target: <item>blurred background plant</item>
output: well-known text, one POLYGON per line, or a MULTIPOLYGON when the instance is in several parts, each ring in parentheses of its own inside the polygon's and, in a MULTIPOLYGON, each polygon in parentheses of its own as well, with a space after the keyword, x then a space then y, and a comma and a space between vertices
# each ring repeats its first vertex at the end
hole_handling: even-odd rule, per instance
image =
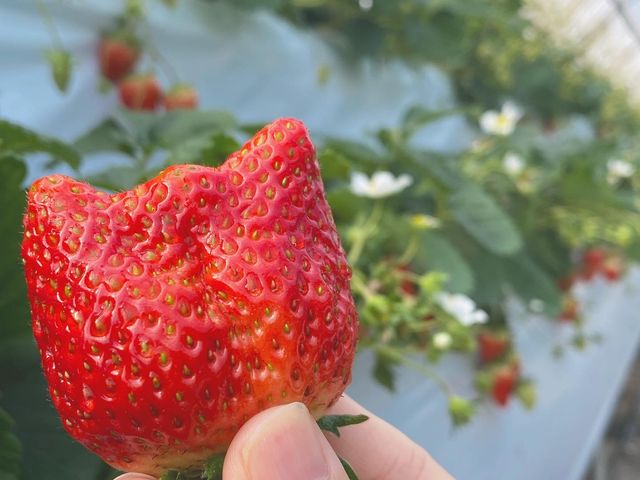
MULTIPOLYGON (((599 338, 586 325, 571 287, 599 276, 613 283, 621 278, 629 264, 640 259, 639 153, 640 114, 624 92, 576 60, 572 51, 560 49, 519 13, 523 3, 515 0, 370 1, 315 0, 225 1, 234 9, 268 9, 304 30, 313 30, 339 52, 345 64, 364 57, 376 63, 399 59, 413 67, 436 64, 450 75, 458 102, 456 107, 436 110, 417 105, 409 109, 397 125, 379 130, 360 141, 331 137, 318 138, 317 147, 327 194, 354 272, 352 288, 361 314, 360 348, 375 351, 374 378, 393 391, 395 369, 402 365, 421 371, 446 394, 453 424, 467 423, 483 398, 505 407, 514 395, 529 408, 535 403, 534 379, 525 378, 505 313, 505 301, 516 296, 531 312, 575 326, 570 347, 583 348, 599 338), (450 154, 421 149, 413 138, 431 123, 453 115, 463 115, 475 131, 475 141, 462 151, 450 154), (462 397, 432 364, 448 354, 466 355, 477 367, 475 398, 462 397)), ((128 0, 111 26, 95 38, 102 80, 94 95, 117 88, 122 107, 70 144, 42 136, 6 121, 0 121, 0 189, 4 256, 0 260, 2 333, 0 355, 7 382, 40 384, 36 351, 30 339, 29 319, 19 259, 20 225, 26 164, 32 153, 49 154, 51 169, 63 162, 76 171, 98 151, 128 158, 127 163, 89 174, 83 179, 108 191, 128 189, 173 163, 219 164, 259 127, 239 122, 231 113, 198 109, 198 94, 155 47, 146 15, 150 8, 172 8, 174 2, 128 0), (141 71, 139 65, 144 58, 154 71, 141 71)), ((64 92, 77 65, 63 45, 46 3, 37 2, 53 42, 46 56, 54 83, 64 92)), ((0 476, 20 479, 19 442, 11 432, 24 430, 0 409, 0 476)), ((3 392, 12 404, 33 405, 34 388, 10 391, 3 392)), ((88 478, 106 478, 112 473, 93 458, 81 465, 88 478)), ((52 454, 58 461, 78 457, 78 448, 63 440, 52 454)), ((319 85, 332 76, 329 66, 317 70, 319 85)), ((38 421, 53 427, 50 409, 43 409, 38 421)))

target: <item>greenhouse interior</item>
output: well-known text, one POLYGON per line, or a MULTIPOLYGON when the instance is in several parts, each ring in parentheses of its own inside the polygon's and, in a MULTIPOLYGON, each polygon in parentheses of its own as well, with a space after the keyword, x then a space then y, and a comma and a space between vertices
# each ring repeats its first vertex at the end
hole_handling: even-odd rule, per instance
POLYGON ((640 480, 640 1, 619 0, 1 0, 0 5, 0 246, 0 480, 539 480, 640 480))

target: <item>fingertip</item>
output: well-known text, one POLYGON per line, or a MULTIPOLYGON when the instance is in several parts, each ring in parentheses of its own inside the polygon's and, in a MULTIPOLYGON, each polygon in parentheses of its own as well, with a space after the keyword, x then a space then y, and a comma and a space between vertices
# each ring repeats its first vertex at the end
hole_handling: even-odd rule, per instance
POLYGON ((234 439, 226 455, 223 472, 225 480, 270 480, 275 479, 284 480, 313 479, 346 480, 346 475, 336 455, 304 405, 299 402, 271 408, 258 414, 245 424, 234 439))

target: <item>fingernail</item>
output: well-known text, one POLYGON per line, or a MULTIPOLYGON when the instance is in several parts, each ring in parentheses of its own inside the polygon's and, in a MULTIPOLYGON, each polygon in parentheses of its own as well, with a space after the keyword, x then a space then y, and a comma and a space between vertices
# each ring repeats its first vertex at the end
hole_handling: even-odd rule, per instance
POLYGON ((252 480, 326 480, 330 478, 330 469, 328 458, 330 447, 303 403, 293 403, 279 408, 263 420, 262 424, 257 427, 250 440, 244 447, 242 453, 243 465, 248 477, 252 480))
POLYGON ((126 473, 124 474, 119 476, 114 479, 115 480, 156 480, 155 478, 145 474, 131 473, 126 473))

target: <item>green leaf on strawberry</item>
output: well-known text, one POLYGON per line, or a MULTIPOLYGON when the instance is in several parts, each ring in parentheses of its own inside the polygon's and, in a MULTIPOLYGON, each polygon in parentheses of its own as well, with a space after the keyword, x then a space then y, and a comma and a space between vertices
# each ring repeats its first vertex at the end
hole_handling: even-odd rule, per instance
POLYGON ((326 415, 317 420, 317 424, 321 429, 332 433, 338 437, 340 436, 339 428, 351 425, 356 425, 369 419, 366 415, 326 415))

